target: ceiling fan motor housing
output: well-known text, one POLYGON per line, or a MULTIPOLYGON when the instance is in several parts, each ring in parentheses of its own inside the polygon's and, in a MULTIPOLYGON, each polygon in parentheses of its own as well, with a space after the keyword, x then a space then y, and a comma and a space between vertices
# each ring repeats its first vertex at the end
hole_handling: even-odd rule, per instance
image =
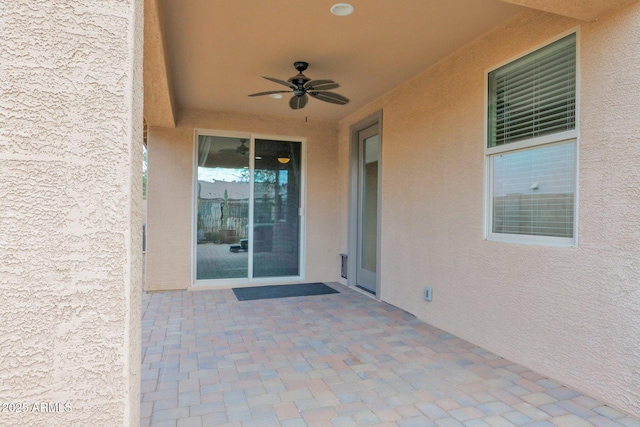
POLYGON ((303 73, 308 67, 309 64, 307 62, 303 61, 296 61, 295 63, 294 61, 294 66, 299 73, 303 73))
POLYGON ((311 80, 310 78, 306 77, 303 73, 308 67, 308 63, 303 61, 294 61, 294 66, 299 73, 298 75, 291 77, 288 81, 298 87, 293 91, 294 95, 299 97, 305 94, 307 92, 304 88, 305 83, 311 80))

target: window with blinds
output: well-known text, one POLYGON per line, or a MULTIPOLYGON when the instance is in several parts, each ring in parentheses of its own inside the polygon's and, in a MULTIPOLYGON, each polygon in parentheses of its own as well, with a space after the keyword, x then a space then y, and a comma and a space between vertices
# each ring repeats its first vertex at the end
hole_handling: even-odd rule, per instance
POLYGON ((560 144, 548 145, 539 148, 516 151, 493 156, 493 232, 500 233, 539 236, 551 236, 569 238, 573 237, 573 223, 575 184, 575 145, 572 141, 560 144))
POLYGON ((577 176, 576 85, 576 35, 572 34, 488 73, 489 102, 487 108, 488 129, 486 155, 487 159, 487 235, 490 239, 525 243, 575 245, 575 216, 577 176))
POLYGON ((542 135, 575 129, 576 85, 576 38, 574 33, 543 48, 489 73, 489 131, 488 146, 492 147, 542 135))

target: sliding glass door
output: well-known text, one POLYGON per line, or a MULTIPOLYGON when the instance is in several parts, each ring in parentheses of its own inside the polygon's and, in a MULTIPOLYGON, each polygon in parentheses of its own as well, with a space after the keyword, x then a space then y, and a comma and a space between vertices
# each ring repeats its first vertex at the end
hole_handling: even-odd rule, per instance
POLYGON ((298 141, 244 138, 208 135, 197 135, 197 194, 195 268, 197 281, 235 281, 274 278, 292 278, 301 276, 300 262, 301 246, 302 143, 298 141))

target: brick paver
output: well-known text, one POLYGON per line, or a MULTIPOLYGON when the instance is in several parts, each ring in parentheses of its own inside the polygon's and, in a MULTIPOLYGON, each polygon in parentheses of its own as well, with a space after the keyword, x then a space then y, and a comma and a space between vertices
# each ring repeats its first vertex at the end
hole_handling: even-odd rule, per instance
POLYGON ((230 289, 198 291, 144 293, 143 299, 141 426, 170 426, 286 426, 491 426, 627 426, 640 427, 639 421, 559 383, 422 322, 406 312, 338 284, 331 284, 340 294, 238 302, 230 289))

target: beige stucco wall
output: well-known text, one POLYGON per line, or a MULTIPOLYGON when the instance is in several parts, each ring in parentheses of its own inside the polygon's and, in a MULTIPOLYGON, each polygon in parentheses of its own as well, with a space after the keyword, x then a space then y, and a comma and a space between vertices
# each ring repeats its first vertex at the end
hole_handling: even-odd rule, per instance
POLYGON ((2 0, 0 6, 0 211, 0 392, 2 403, 19 403, 26 412, 1 412, 1 426, 126 426, 139 424, 140 348, 141 235, 142 48, 142 0, 73 0, 41 2, 2 0), (34 412, 44 402, 51 413, 34 412))
POLYGON ((347 251, 348 210, 349 126, 377 110, 383 109, 382 258, 382 299, 411 312, 423 320, 567 384, 639 417, 640 411, 640 221, 639 215, 640 147, 636 140, 640 131, 640 5, 636 3, 595 23, 584 23, 541 12, 527 12, 446 59, 340 123, 339 139, 340 175, 340 251, 347 251), (580 24, 580 78, 579 247, 559 248, 483 241, 484 111, 485 71, 580 24), (433 286, 433 302, 423 300, 424 286, 433 286))
POLYGON ((337 217, 336 199, 337 177, 337 125, 333 123, 301 119, 285 119, 263 116, 212 112, 197 110, 182 111, 176 128, 149 127, 149 152, 148 225, 145 290, 184 289, 192 285, 192 238, 194 129, 204 129, 306 138, 306 226, 305 281, 333 281, 338 274, 339 266, 336 229, 337 217))

